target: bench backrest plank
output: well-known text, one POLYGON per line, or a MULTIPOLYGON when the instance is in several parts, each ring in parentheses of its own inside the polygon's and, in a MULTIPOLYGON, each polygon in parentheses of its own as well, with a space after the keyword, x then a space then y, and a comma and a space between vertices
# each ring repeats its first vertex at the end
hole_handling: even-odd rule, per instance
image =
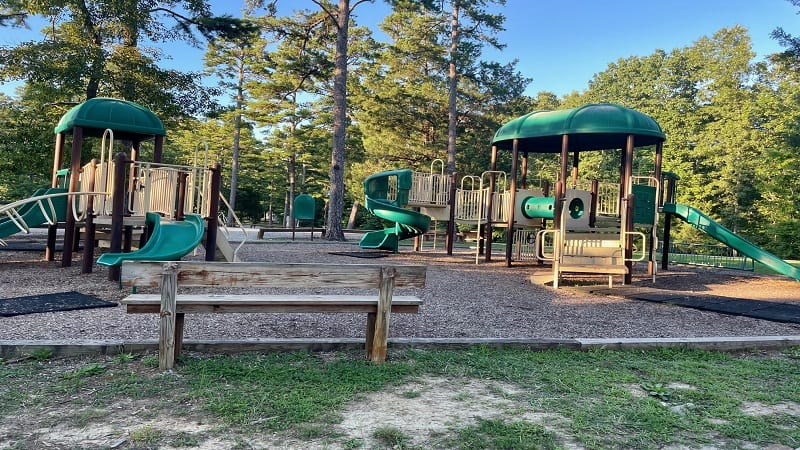
MULTIPOLYGON (((230 263, 182 261, 168 263, 177 266, 177 281, 179 286, 192 287, 210 286, 221 287, 261 287, 300 288, 379 288, 380 273, 384 266, 361 264, 331 264, 297 263, 271 264, 247 262, 230 263)), ((142 286, 159 287, 164 271, 164 262, 125 261, 122 266, 121 283, 127 287, 142 286)), ((385 266, 394 269, 394 287, 425 287, 426 268, 422 266, 400 265, 385 266)))

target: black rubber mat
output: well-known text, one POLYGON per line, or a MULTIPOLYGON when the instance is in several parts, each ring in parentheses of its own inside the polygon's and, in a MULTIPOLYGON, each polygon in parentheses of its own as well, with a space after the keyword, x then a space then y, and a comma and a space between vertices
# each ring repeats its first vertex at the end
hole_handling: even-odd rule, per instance
POLYGON ((336 255, 353 257, 360 258, 380 258, 388 256, 394 254, 390 252, 370 251, 365 251, 363 252, 329 252, 329 254, 336 255))
POLYGON ((642 293, 640 294, 631 294, 625 296, 633 299, 670 304, 726 314, 743 316, 788 323, 800 323, 800 305, 775 302, 702 295, 682 296, 671 294, 664 294, 642 293))
POLYGON ((0 316, 7 317, 26 314, 85 309, 117 306, 116 303, 104 301, 95 297, 72 291, 59 293, 28 296, 4 299, 0 299, 0 316))

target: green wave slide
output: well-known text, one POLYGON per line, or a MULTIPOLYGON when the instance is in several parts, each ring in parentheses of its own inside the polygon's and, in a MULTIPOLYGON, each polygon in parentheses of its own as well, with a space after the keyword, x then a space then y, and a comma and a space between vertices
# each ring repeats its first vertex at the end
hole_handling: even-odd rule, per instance
POLYGON ((367 249, 380 249, 391 250, 397 254, 400 240, 411 238, 425 233, 429 229, 431 220, 429 216, 407 209, 403 208, 408 202, 408 196, 412 181, 412 171, 407 169, 382 172, 370 176, 364 181, 365 201, 366 208, 376 216, 389 221, 395 222, 395 226, 365 233, 358 246, 367 249), (389 188, 389 182, 392 177, 397 177, 397 199, 393 201, 387 199, 389 188))
MULTIPOLYGON (((16 214, 14 218, 28 228, 35 227, 48 223, 48 219, 58 222, 65 221, 66 214, 67 198, 65 195, 55 196, 51 198, 53 209, 52 211, 45 197, 54 194, 62 194, 66 192, 66 189, 60 188, 43 188, 35 191, 31 197, 7 206, 20 205, 16 210, 16 214), (55 213, 55 218, 51 217, 55 213)), ((6 213, 0 220, 0 239, 4 238, 17 233, 26 231, 18 226, 6 213)))
POLYGON ((673 214, 722 243, 734 249, 780 274, 800 281, 800 268, 791 265, 775 255, 760 248, 739 236, 693 207, 681 204, 672 204, 668 203, 663 205, 663 212, 673 214))
POLYGON ((105 253, 98 258, 97 263, 106 266, 119 266, 124 260, 147 260, 166 261, 177 260, 194 250, 199 244, 204 234, 204 222, 202 216, 195 214, 186 214, 184 221, 175 221, 162 224, 160 215, 154 213, 146 213, 146 223, 154 225, 153 232, 146 244, 136 251, 125 253, 105 253))

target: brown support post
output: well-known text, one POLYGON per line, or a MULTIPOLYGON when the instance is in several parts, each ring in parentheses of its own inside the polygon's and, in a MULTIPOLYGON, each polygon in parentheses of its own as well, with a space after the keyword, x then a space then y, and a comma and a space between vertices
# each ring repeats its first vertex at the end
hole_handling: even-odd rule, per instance
POLYGON ((211 178, 211 184, 209 196, 209 215, 206 219, 207 221, 206 240, 205 244, 206 254, 205 261, 214 261, 216 256, 216 238, 218 229, 219 201, 220 188, 221 184, 221 165, 217 162, 210 169, 212 173, 211 178))
POLYGON ((563 206, 566 189, 567 169, 568 152, 569 144, 568 135, 562 135, 562 145, 560 163, 561 163, 559 179, 558 181, 561 185, 556 184, 556 189, 554 213, 554 223, 555 227, 559 227, 561 224, 561 214, 563 206))
MULTIPOLYGON (((78 185, 81 167, 81 152, 83 140, 83 127, 73 127, 73 136, 70 169, 70 176, 68 192, 76 192, 78 189, 78 185)), ((67 196, 66 219, 62 258, 62 267, 67 267, 71 266, 73 249, 75 238, 75 229, 76 227, 74 215, 72 214, 73 206, 75 199, 71 196, 67 196)))
POLYGON ((578 177, 579 161, 579 153, 580 152, 577 151, 573 152, 572 173, 572 187, 576 189, 578 177))
POLYGON ((513 249, 514 226, 515 212, 515 207, 517 188, 517 175, 519 154, 518 147, 518 139, 514 139, 512 146, 511 177, 510 185, 511 189, 511 195, 507 221, 506 238, 506 244, 505 261, 507 267, 511 267, 511 260, 513 249))
MULTIPOLYGON (((89 195, 86 201, 84 246, 82 266, 82 274, 92 273, 94 259, 95 235, 95 225, 93 220, 95 216, 94 207, 94 196, 89 195)), ((89 180, 88 191, 94 192, 96 181, 96 168, 98 163, 98 159, 92 159, 89 180)))
POLYGON ((456 201, 455 197, 456 191, 456 186, 457 174, 455 171, 451 176, 451 180, 448 201, 450 209, 449 214, 449 219, 447 225, 446 250, 448 256, 452 256, 456 230, 455 221, 455 205, 456 201))
POLYGON ((594 228, 596 224, 596 214, 598 206, 599 184, 598 180, 595 179, 591 181, 590 211, 589 216, 589 227, 594 228))
MULTIPOLYGON (((668 213, 665 213, 664 222, 664 229, 662 243, 662 270, 667 270, 669 265, 669 255, 671 240, 670 234, 671 230, 671 224, 672 214, 668 213)), ((671 177, 669 177, 664 192, 666 197, 664 203, 674 203, 675 199, 675 180, 671 177)))
MULTIPOLYGON (((109 252, 119 253, 122 249, 123 233, 123 226, 125 203, 125 174, 127 155, 121 152, 115 155, 114 162, 114 186, 112 194, 112 217, 110 243, 109 252)), ((112 281, 119 281, 120 277, 120 266, 109 267, 108 279, 112 281)))
POLYGON ((185 208, 187 189, 187 183, 188 173, 183 172, 178 175, 177 197, 177 201, 175 217, 176 221, 183 221, 185 217, 185 208))
MULTIPOLYGON (((634 150, 634 135, 628 135, 624 152, 625 157, 623 171, 625 176, 622 180, 623 186, 624 198, 627 199, 624 232, 627 234, 624 236, 625 248, 625 255, 626 259, 632 258, 633 250, 633 241, 627 233, 633 230, 633 204, 635 200, 630 190, 630 184, 632 176, 632 166, 634 150)), ((624 264, 628 267, 628 272, 624 278, 624 283, 629 285, 632 281, 632 269, 633 265, 632 261, 628 261, 624 264)))

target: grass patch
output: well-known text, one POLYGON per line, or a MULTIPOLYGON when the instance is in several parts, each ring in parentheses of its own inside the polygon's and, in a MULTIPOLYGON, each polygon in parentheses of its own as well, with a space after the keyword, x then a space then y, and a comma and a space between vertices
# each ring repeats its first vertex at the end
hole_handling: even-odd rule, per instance
POLYGON ((375 438, 382 447, 386 447, 394 449, 406 449, 411 448, 411 437, 406 434, 401 430, 395 427, 378 427, 372 434, 373 438, 375 438))
POLYGON ((560 448, 560 444, 554 434, 546 430, 541 425, 523 421, 511 422, 506 422, 499 420, 479 420, 478 425, 457 429, 454 437, 445 438, 443 444, 444 448, 475 449, 540 450, 546 450, 560 448))
MULTIPOLYGON (((204 439, 228 433, 232 448, 254 435, 283 435, 306 442, 337 442, 344 448, 364 448, 372 446, 365 437, 386 448, 558 448, 569 442, 585 448, 659 448, 670 446, 762 447, 778 443, 795 449, 800 441, 800 414, 782 409, 756 415, 743 410, 744 403, 771 406, 800 404, 800 380, 797 376, 800 348, 768 353, 725 353, 679 349, 577 352, 565 350, 534 351, 477 347, 451 351, 408 351, 379 366, 364 361, 360 353, 284 353, 189 357, 173 372, 160 372, 149 365, 150 358, 98 357, 86 359, 27 360, 0 365, 0 420, 10 429, 25 430, 47 421, 54 409, 73 418, 66 423, 83 427, 119 415, 131 427, 143 418, 192 416, 215 429, 199 436, 183 433, 168 435, 146 426, 129 429, 129 438, 135 447, 200 446, 204 439), (399 425, 379 427, 357 436, 343 434, 338 428, 346 404, 363 399, 371 392, 394 390, 404 400, 424 402, 431 391, 418 381, 430 378, 452 379, 452 400, 477 401, 479 393, 459 390, 470 380, 486 384, 486 390, 496 395, 503 390, 491 386, 514 385, 514 395, 502 395, 494 416, 475 418, 473 422, 449 424, 450 428, 427 437, 413 436, 399 425), (118 405, 132 405, 144 410, 133 416, 118 405)), ((15 435, 1 435, 0 440, 14 438, 17 447, 37 446, 15 435)))

